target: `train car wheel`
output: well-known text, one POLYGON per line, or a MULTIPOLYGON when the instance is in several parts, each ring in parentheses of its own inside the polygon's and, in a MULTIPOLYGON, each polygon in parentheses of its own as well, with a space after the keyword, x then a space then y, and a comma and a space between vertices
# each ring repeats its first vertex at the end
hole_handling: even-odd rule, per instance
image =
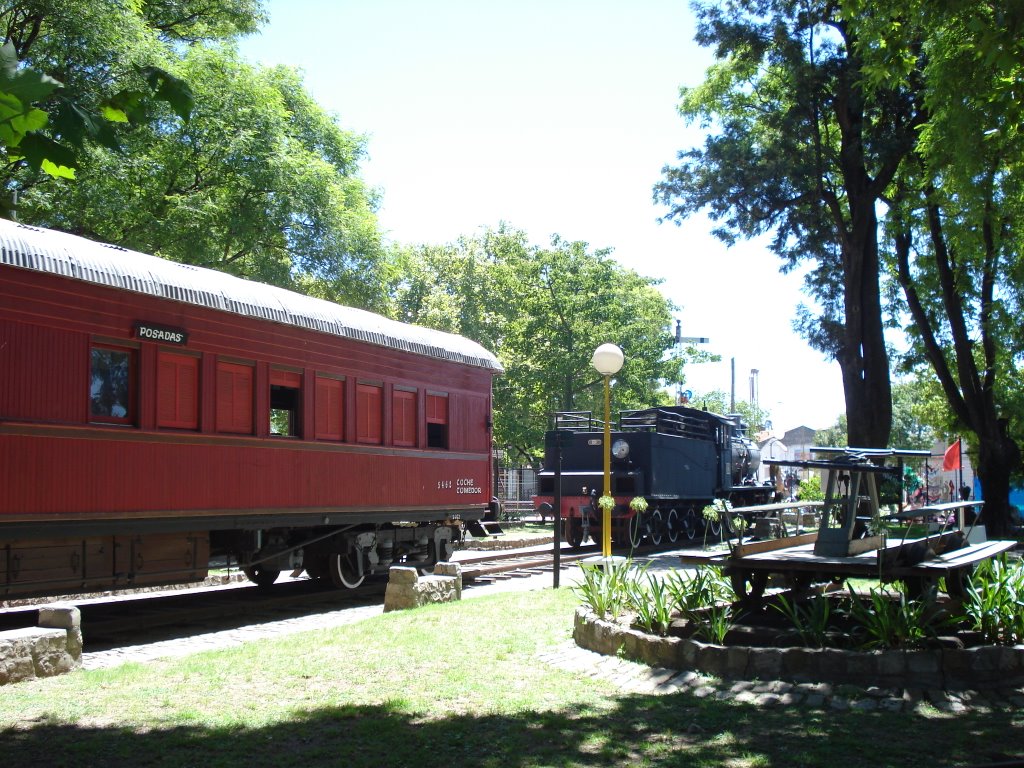
POLYGON ((243 568, 243 572, 249 580, 261 588, 265 588, 271 586, 277 579, 280 574, 280 570, 268 567, 262 564, 257 564, 243 568))
POLYGON ((714 539, 721 540, 723 527, 720 519, 715 519, 707 522, 711 534, 714 539))
POLYGON ((682 530, 688 540, 693 541, 697 534, 697 519, 696 512, 692 506, 684 512, 682 519, 682 530))
POLYGON ((329 574, 331 581, 335 587, 353 589, 359 587, 365 579, 365 574, 360 574, 358 566, 359 551, 355 550, 344 554, 333 554, 329 556, 329 574))
POLYGON ((628 526, 628 532, 630 545, 635 548, 639 546, 643 538, 644 533, 641 513, 636 513, 629 519, 628 526))
POLYGON ((585 538, 583 525, 581 519, 577 518, 570 518, 565 521, 564 529, 566 541, 572 549, 577 549, 581 548, 585 538))
POLYGON ((666 517, 665 528, 667 537, 670 543, 676 543, 680 535, 680 519, 676 509, 670 509, 666 517))
POLYGON ((649 519, 649 533, 651 542, 656 546, 662 544, 663 534, 663 529, 664 521, 660 510, 654 510, 649 519))

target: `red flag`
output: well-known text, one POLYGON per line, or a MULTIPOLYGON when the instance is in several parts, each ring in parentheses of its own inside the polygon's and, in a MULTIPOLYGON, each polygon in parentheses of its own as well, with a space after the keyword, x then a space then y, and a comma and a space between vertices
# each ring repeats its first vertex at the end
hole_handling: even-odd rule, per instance
POLYGON ((948 471, 959 470, 961 467, 961 440, 959 437, 945 452, 942 467, 943 471, 948 471))

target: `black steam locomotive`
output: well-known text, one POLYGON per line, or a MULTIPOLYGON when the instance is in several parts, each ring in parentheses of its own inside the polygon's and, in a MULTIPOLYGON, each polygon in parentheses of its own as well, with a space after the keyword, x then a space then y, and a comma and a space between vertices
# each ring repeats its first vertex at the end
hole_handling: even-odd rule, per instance
MULTIPOLYGON (((735 508, 773 502, 774 488, 770 482, 759 484, 756 477, 760 461, 760 448, 746 436, 747 426, 738 415, 723 416, 683 405, 620 412, 618 422, 610 426, 610 482, 615 504, 611 514, 612 541, 637 546, 645 538, 654 544, 695 538, 707 524, 715 537, 721 533, 720 521, 703 517, 703 509, 717 499, 728 500, 735 508)), ((553 416, 554 428, 546 433, 544 466, 539 475, 539 491, 534 503, 539 512, 550 514, 555 504, 556 476, 560 476, 561 506, 565 541, 578 548, 589 535, 599 542, 602 514, 597 501, 603 490, 604 464, 604 423, 589 412, 560 412, 553 416)))

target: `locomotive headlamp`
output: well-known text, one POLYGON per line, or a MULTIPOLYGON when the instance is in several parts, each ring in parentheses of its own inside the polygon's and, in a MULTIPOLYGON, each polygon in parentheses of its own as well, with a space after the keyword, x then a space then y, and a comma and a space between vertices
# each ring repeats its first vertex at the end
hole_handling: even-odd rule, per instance
MULTIPOLYGON (((604 457, 604 478, 603 497, 611 498, 610 394, 610 377, 621 369, 624 359, 623 351, 616 344, 606 343, 598 347, 593 354, 591 364, 604 378, 604 401, 605 407, 603 451, 604 457)), ((611 506, 602 508, 602 556, 607 559, 611 557, 611 506)))
POLYGON ((619 439, 614 442, 611 447, 612 455, 617 459, 625 459, 629 454, 630 448, 629 444, 625 440, 619 439))

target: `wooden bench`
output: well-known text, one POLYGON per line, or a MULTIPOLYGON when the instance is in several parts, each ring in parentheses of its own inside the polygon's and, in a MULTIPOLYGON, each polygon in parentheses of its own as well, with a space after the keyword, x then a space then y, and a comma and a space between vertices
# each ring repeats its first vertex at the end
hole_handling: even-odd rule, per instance
POLYGON ((1001 540, 995 540, 978 544, 968 545, 958 549, 950 551, 914 565, 912 569, 924 571, 935 571, 943 574, 955 570, 968 567, 977 563, 997 556, 1017 546, 1017 541, 1001 540))

